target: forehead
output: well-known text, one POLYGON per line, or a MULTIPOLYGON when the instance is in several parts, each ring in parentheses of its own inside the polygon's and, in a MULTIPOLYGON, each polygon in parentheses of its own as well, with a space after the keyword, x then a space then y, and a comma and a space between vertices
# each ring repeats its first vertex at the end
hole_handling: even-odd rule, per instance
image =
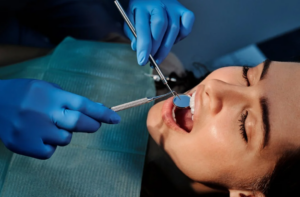
POLYGON ((291 147, 300 147, 300 78, 300 64, 298 63, 276 62, 272 62, 266 75, 258 84, 259 87, 262 91, 263 96, 267 98, 269 106, 270 131, 270 147, 272 147, 282 151, 287 149, 291 147))

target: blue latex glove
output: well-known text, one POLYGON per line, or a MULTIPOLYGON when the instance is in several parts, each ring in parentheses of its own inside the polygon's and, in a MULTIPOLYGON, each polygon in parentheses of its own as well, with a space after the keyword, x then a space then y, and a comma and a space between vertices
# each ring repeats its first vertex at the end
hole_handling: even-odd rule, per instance
POLYGON ((134 51, 137 51, 137 57, 139 65, 144 65, 148 62, 149 54, 153 56, 157 63, 160 64, 166 57, 172 48, 173 44, 185 38, 191 31, 195 19, 194 14, 183 6, 176 0, 130 0, 129 6, 127 12, 128 17, 135 27, 137 35, 137 41, 125 22, 124 28, 125 34, 132 40, 131 46, 134 51))
POLYGON ((101 125, 101 122, 112 124, 118 123, 120 119, 119 115, 101 104, 92 101, 84 97, 62 90, 58 85, 49 83, 44 81, 25 79, 15 79, 11 80, 0 80, 0 138, 7 148, 16 153, 41 159, 46 159, 51 157, 57 146, 64 146, 70 143, 72 136, 72 132, 96 132, 101 125))

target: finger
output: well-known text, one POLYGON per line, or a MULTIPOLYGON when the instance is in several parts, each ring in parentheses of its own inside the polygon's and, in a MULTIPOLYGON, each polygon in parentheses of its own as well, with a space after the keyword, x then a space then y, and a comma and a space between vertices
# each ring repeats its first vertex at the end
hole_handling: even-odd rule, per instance
POLYGON ((176 40, 176 43, 188 36, 191 33, 195 19, 194 13, 192 11, 188 10, 187 10, 183 12, 181 16, 181 22, 180 31, 178 36, 176 40))
POLYGON ((170 51, 177 37, 179 32, 180 22, 179 16, 175 14, 169 14, 169 18, 168 27, 166 34, 160 47, 157 53, 154 58, 156 60, 157 64, 161 64, 161 63, 166 57, 170 51))
POLYGON ((102 104, 94 102, 84 97, 68 92, 65 91, 63 98, 65 98, 65 106, 69 109, 74 111, 78 111, 94 119, 99 122, 102 122, 110 124, 115 124, 119 123, 121 118, 120 117, 117 113, 106 107, 102 104))
POLYGON ((65 104, 67 108, 74 111, 78 111, 93 119, 94 119, 99 122, 102 122, 111 124, 115 124, 120 122, 120 117, 117 113, 106 107, 102 104, 94 102, 86 98, 72 93, 66 92, 64 93, 67 94, 63 97, 66 99, 66 104, 65 104))
POLYGON ((137 39, 137 54, 138 64, 142 66, 146 64, 148 61, 152 46, 152 39, 150 29, 150 23, 149 25, 150 16, 147 10, 140 9, 136 9, 135 14, 136 27, 137 39))
POLYGON ((12 144, 8 144, 4 142, 6 147, 13 152, 23 155, 39 159, 47 159, 51 157, 55 151, 56 150, 56 146, 45 144, 44 143, 41 137, 30 136, 33 138, 30 138, 26 139, 22 145, 23 145, 21 148, 16 146, 12 144))
POLYGON ((57 147, 58 146, 55 146, 47 144, 43 144, 40 148, 39 146, 39 150, 35 151, 33 151, 33 155, 30 155, 30 156, 38 159, 42 159, 43 160, 48 159, 52 156, 55 151, 57 147))
POLYGON ((154 8, 151 12, 151 20, 150 18, 151 23, 152 43, 152 48, 151 52, 152 56, 154 56, 160 46, 167 29, 168 25, 168 18, 166 12, 166 10, 162 7, 157 7, 159 8, 154 8))
MULTIPOLYGON (((133 51, 136 51, 136 39, 130 29, 126 22, 124 22, 124 31, 126 35, 131 41, 131 46, 133 51)), ((127 11, 127 15, 130 21, 133 25, 134 26, 135 26, 134 15, 135 10, 130 8, 129 6, 129 9, 127 11)))
POLYGON ((135 37, 132 38, 131 47, 133 51, 136 51, 137 50, 136 45, 137 45, 137 41, 135 37))
MULTIPOLYGON (((95 132, 100 128, 101 124, 101 123, 97 121, 78 111, 74 111, 66 109, 65 109, 62 116, 60 117, 56 117, 57 121, 56 122, 57 127, 71 132, 85 132, 90 133, 95 132)), ((54 140, 55 143, 58 143, 60 139, 61 141, 62 144, 69 141, 63 141, 63 139, 67 140, 69 140, 64 138, 69 136, 65 133, 60 133, 54 140)))
POLYGON ((48 132, 47 131, 47 136, 44 136, 43 139, 44 144, 47 144, 56 146, 56 145, 60 146, 64 146, 68 145, 71 141, 72 137, 72 133, 69 132, 63 129, 55 128, 48 132))

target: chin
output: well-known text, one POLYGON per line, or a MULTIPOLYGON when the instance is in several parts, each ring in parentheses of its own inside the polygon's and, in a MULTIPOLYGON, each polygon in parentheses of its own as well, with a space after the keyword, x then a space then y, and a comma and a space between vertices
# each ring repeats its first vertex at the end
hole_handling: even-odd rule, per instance
POLYGON ((157 144, 162 145, 160 142, 163 134, 163 122, 161 112, 164 101, 161 101, 153 106, 148 113, 147 122, 147 127, 150 134, 157 144))
POLYGON ((172 102, 165 100, 155 105, 149 110, 147 120, 147 127, 150 134, 154 140, 170 157, 178 168, 186 175, 192 179, 194 178, 194 171, 190 169, 190 165, 186 163, 185 159, 183 159, 187 157, 186 151, 188 147, 186 143, 190 134, 191 133, 180 127, 180 125, 177 125, 173 119, 171 110, 173 107, 172 102))

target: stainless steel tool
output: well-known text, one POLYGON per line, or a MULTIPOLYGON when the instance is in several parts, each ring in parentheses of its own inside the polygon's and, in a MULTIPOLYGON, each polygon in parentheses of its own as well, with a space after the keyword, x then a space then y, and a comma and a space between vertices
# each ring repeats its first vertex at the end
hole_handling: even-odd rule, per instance
MULTIPOLYGON (((175 97, 177 96, 180 100, 180 98, 176 92, 172 91, 172 90, 169 86, 166 79, 165 78, 159 67, 155 61, 151 54, 149 56, 149 60, 150 62, 154 67, 161 79, 164 85, 168 86, 167 87, 173 95, 175 97)), ((135 37, 136 39, 137 37, 137 35, 134 27, 126 14, 126 13, 119 2, 117 1, 119 0, 115 0, 114 2, 124 19, 127 24, 129 27, 131 31, 135 37)))
MULTIPOLYGON (((112 107, 110 109, 116 112, 119 111, 124 110, 126 109, 135 107, 141 105, 154 101, 158 99, 163 98, 168 96, 172 93, 173 95, 173 91, 171 92, 170 92, 166 94, 158 96, 152 97, 148 97, 133 101, 119 105, 112 107)), ((176 91, 175 93, 177 94, 176 91)))

